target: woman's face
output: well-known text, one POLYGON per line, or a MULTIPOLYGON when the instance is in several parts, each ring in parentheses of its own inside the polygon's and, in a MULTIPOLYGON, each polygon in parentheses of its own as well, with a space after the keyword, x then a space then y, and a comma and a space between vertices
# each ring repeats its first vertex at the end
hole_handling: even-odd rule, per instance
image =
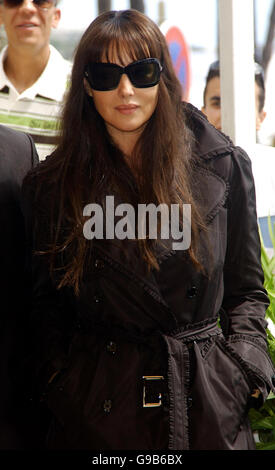
MULTIPOLYGON (((97 91, 88 87, 90 96, 92 96, 96 108, 98 112, 104 120, 109 133, 116 143, 123 149, 126 143, 125 139, 130 138, 133 144, 135 143, 148 121, 151 117, 156 107, 158 98, 158 92, 159 84, 148 88, 135 88, 126 74, 123 74, 116 89, 108 91, 97 91)), ((125 57, 122 64, 116 57, 112 57, 111 62, 121 66, 126 66, 134 60, 125 57)), ((103 60, 102 62, 108 62, 103 60)))

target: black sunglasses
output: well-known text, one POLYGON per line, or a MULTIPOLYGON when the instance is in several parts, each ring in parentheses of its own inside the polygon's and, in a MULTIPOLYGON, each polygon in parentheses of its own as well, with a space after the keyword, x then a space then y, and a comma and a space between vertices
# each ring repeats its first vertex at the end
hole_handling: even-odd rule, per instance
MULTIPOLYGON (((36 6, 45 11, 49 9, 54 5, 56 5, 56 0, 31 0, 36 6)), ((20 6, 23 2, 25 0, 2 0, 0 3, 5 5, 6 7, 10 8, 14 8, 20 6)))
POLYGON ((96 63, 92 62, 87 65, 85 71, 85 75, 92 89, 99 91, 109 91, 117 88, 122 74, 126 74, 135 88, 146 88, 154 86, 159 83, 162 67, 159 60, 155 58, 148 58, 140 60, 134 62, 125 67, 110 63, 96 63))

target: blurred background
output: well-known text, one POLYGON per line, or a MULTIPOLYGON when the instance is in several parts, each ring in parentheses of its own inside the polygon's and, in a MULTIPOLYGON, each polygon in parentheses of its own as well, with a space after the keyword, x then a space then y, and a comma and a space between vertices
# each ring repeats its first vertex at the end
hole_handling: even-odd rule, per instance
MULTIPOLYGON (((201 109, 202 103, 203 91, 209 64, 218 58, 219 31, 218 18, 218 0, 76 0, 60 0, 59 4, 62 12, 62 17, 58 30, 53 30, 51 43, 67 58, 72 60, 75 48, 82 34, 94 18, 104 10, 134 8, 144 12, 163 28, 164 33, 167 29, 167 25, 179 27, 186 43, 188 58, 188 71, 184 70, 188 75, 188 92, 185 99, 201 109)), ((268 73, 275 84, 275 52, 274 41, 275 19, 275 0, 250 0, 254 3, 255 23, 255 58, 263 67, 266 72, 273 56, 274 67, 274 77, 272 70, 268 73)), ((0 41, 0 49, 6 42, 4 30, 1 26, 0 41)))

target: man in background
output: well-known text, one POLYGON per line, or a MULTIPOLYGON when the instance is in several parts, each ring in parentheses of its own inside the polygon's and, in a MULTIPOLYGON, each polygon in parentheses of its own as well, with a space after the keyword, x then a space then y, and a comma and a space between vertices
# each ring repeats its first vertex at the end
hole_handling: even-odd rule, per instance
POLYGON ((58 27, 61 15, 57 0, 0 0, 0 22, 4 25, 7 37, 8 45, 1 51, 0 58, 0 124, 25 132, 31 135, 36 145, 40 160, 53 151, 56 142, 58 117, 60 112, 60 105, 69 81, 71 65, 50 43, 51 30, 58 27))
MULTIPOLYGON (((267 147, 262 149, 260 145, 256 145, 253 156, 251 153, 252 166, 255 184, 258 220, 264 245, 268 252, 273 255, 273 244, 269 234, 268 219, 270 215, 271 223, 275 223, 275 160, 274 156, 267 147)), ((219 60, 210 65, 206 79, 206 83, 203 96, 203 106, 201 110, 207 117, 210 123, 221 131, 221 102, 220 79, 220 71, 219 60)), ((256 123, 256 131, 259 131, 266 116, 265 108, 265 86, 263 69, 259 64, 255 63, 255 101, 256 123)))
MULTIPOLYGON (((203 106, 201 110, 207 117, 210 123, 214 125, 217 129, 221 130, 221 104, 220 69, 219 61, 215 61, 210 66, 206 79, 206 83, 203 96, 203 106)), ((264 109, 265 101, 265 87, 263 71, 262 67, 259 64, 255 63, 255 100, 256 122, 256 131, 259 131, 262 123, 266 117, 266 113, 264 109)))

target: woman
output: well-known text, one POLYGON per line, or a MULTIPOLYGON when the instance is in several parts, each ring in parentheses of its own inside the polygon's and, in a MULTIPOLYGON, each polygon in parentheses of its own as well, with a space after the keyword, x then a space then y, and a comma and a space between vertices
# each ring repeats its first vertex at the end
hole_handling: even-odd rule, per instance
POLYGON ((71 86, 64 109, 61 139, 57 150, 26 179, 24 187, 26 219, 32 242, 33 310, 31 318, 36 389, 51 413, 51 424, 47 436, 47 448, 54 449, 247 449, 255 447, 247 416, 251 396, 260 403, 272 388, 273 366, 267 354, 264 316, 268 301, 263 285, 255 207, 254 187, 249 158, 226 137, 214 129, 193 106, 181 103, 181 88, 174 72, 165 40, 158 28, 149 18, 134 10, 106 12, 94 20, 81 39, 75 56, 71 86), (125 239, 116 208, 120 205, 121 217, 128 208, 135 209, 133 222, 147 223, 136 212, 144 204, 164 207, 179 204, 186 250, 175 248, 172 221, 168 238, 162 237, 162 218, 139 237, 140 227, 127 225, 125 239), (191 245, 188 244, 188 226, 184 204, 191 204, 191 245), (157 239, 149 235, 157 225, 157 239), (117 217, 110 217, 111 204, 117 217), (219 316, 223 329, 216 325, 219 316))

